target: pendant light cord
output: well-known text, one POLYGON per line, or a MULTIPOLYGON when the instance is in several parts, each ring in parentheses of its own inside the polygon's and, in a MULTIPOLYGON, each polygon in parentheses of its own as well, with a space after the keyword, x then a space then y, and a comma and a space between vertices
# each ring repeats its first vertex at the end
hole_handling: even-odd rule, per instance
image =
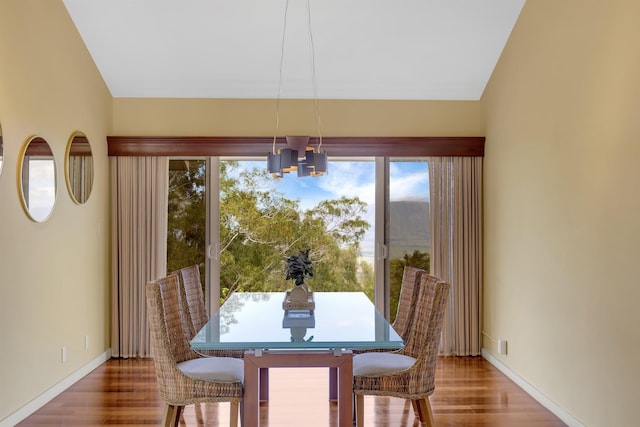
MULTIPOLYGON (((314 102, 314 110, 316 117, 316 128, 318 135, 318 152, 321 152, 322 142, 321 125, 321 121, 318 97, 316 77, 315 56, 315 49, 311 21, 311 15, 310 0, 306 0, 306 4, 307 8, 308 34, 311 57, 312 86, 314 102)), ((276 141, 279 130, 280 108, 280 103, 282 83, 285 43, 286 37, 287 19, 289 4, 289 0, 285 1, 285 11, 283 21, 283 29, 281 43, 281 54, 279 66, 279 74, 278 89, 276 101, 276 124, 273 141, 272 153, 276 154, 276 141)))
POLYGON ((321 123, 319 105, 318 98, 316 77, 315 56, 315 50, 312 29, 311 21, 311 17, 310 0, 306 1, 307 6, 308 30, 311 56, 312 79, 312 83, 314 102, 314 108, 317 120, 316 124, 319 141, 318 148, 318 152, 321 152, 322 140, 321 127, 321 123))
POLYGON ((279 66, 279 76, 278 89, 276 101, 276 126, 274 134, 273 143, 272 153, 275 154, 276 152, 276 141, 278 133, 279 127, 280 99, 281 95, 282 81, 283 68, 284 54, 285 40, 287 24, 287 19, 289 3, 289 0, 286 0, 285 7, 283 22, 283 29, 281 43, 281 54, 279 66))

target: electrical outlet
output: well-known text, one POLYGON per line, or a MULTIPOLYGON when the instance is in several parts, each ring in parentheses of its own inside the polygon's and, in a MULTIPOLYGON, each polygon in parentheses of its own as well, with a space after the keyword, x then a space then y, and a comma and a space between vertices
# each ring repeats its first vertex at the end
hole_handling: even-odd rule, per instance
POLYGON ((89 347, 89 336, 87 335, 85 335, 84 345, 84 349, 87 350, 89 347))
POLYGON ((67 359, 67 350, 66 346, 62 346, 61 351, 61 361, 62 363, 66 363, 67 359))
POLYGON ((501 354, 506 355, 507 353, 507 341, 505 340, 498 340, 498 353, 501 354))

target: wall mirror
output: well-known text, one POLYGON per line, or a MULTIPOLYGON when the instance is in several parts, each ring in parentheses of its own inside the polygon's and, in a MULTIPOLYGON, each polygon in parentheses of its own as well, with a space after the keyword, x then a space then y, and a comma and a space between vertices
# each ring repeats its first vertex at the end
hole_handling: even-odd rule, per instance
POLYGON ((67 145, 65 160, 65 168, 66 172, 65 177, 69 193, 73 201, 78 204, 82 204, 87 201, 91 193, 93 182, 93 161, 91 147, 87 138, 82 132, 74 132, 71 136, 67 145))
POLYGON ((2 172, 3 160, 3 141, 2 128, 0 123, 0 176, 2 172))
POLYGON ((53 210, 56 197, 56 168, 53 153, 48 143, 43 138, 35 136, 29 139, 26 144, 21 155, 21 160, 19 166, 20 187, 22 203, 26 212, 31 219, 37 222, 42 222, 49 218, 53 210))

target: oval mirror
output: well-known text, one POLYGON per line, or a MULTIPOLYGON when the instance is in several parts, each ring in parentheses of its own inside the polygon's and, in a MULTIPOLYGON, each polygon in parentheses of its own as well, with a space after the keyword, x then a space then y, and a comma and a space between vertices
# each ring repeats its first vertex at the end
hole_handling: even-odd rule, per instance
POLYGON ((3 159, 3 142, 2 129, 0 124, 0 174, 2 173, 3 159))
POLYGON ((49 218, 54 207, 56 195, 56 171, 55 160, 51 149, 48 143, 42 137, 32 137, 26 143, 21 156, 20 168, 19 172, 20 180, 20 188, 23 207, 30 218, 37 222, 42 222, 49 218))
POLYGON ((93 181, 93 163, 91 147, 85 135, 81 132, 75 132, 70 138, 67 146, 65 160, 66 164, 65 168, 67 172, 65 176, 68 190, 73 201, 78 204, 82 204, 87 201, 91 193, 93 181))

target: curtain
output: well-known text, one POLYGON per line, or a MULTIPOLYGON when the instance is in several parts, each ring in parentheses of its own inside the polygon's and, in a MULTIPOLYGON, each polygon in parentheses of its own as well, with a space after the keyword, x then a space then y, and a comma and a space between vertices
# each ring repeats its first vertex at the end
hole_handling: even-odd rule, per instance
POLYGON ((481 351, 482 287, 482 157, 440 157, 429 159, 431 226, 431 273, 451 284, 451 289, 448 307, 445 316, 441 346, 441 353, 445 355, 479 355, 481 351))
POLYGON ((111 338, 112 356, 117 357, 150 357, 150 335, 147 323, 147 314, 145 292, 146 283, 166 275, 166 263, 168 176, 168 157, 110 157, 112 212, 112 328, 111 338))

